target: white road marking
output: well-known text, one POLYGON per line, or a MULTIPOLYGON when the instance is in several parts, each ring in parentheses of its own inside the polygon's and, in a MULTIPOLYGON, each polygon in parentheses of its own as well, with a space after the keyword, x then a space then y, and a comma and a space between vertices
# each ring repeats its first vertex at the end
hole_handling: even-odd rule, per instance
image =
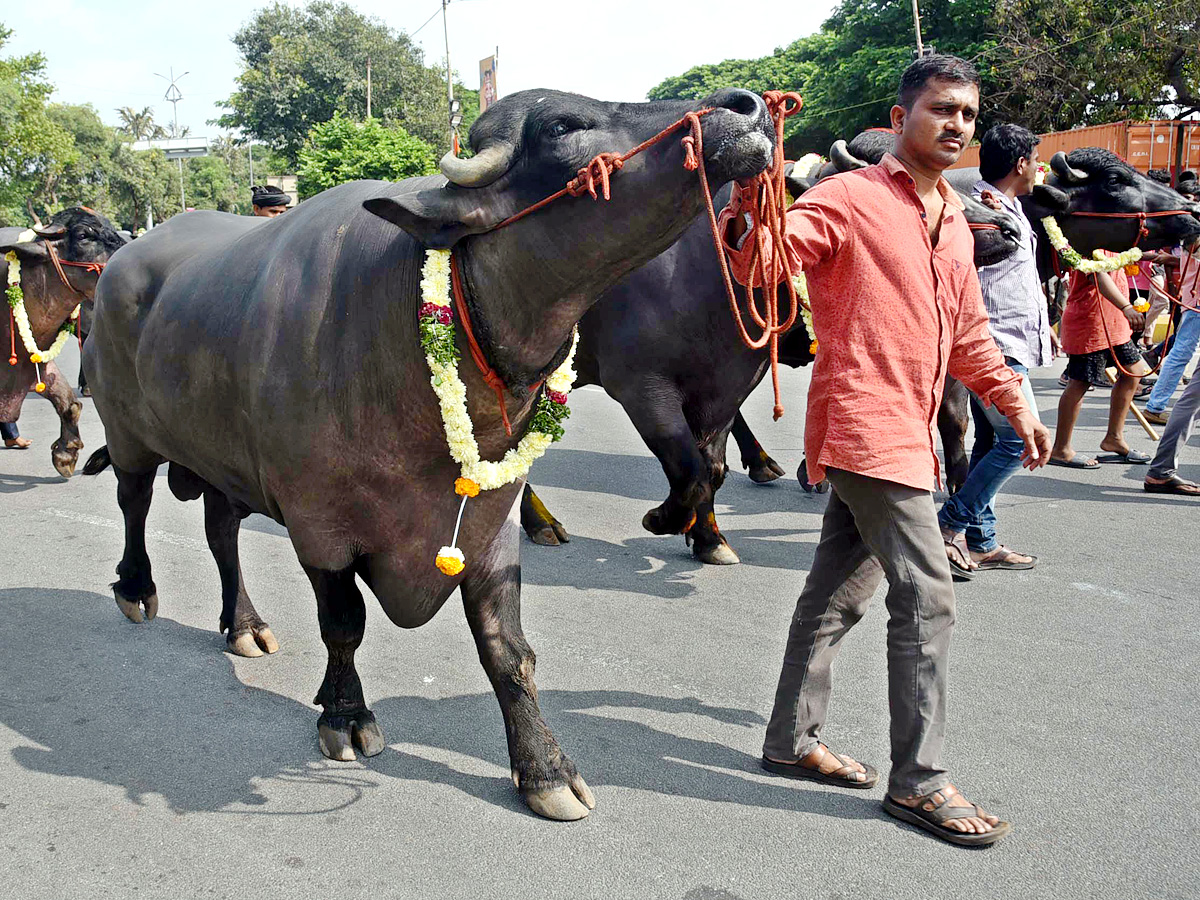
MULTIPOLYGON (((53 508, 47 508, 45 512, 53 516, 82 524, 107 528, 124 531, 124 522, 83 513, 53 508)), ((146 538, 186 548, 197 552, 208 553, 209 549, 207 543, 178 535, 149 528, 145 531, 146 538)))

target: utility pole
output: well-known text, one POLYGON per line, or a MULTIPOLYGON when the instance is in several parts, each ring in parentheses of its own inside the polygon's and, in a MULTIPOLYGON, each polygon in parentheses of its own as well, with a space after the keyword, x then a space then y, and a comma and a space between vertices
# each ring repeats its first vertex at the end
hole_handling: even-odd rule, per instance
MULTIPOLYGON (((177 104, 184 98, 176 83, 190 72, 186 71, 176 78, 173 73, 173 66, 170 70, 170 77, 155 73, 159 77, 169 81, 169 86, 163 97, 173 104, 173 137, 179 137, 179 131, 177 113, 177 104)), ((181 198, 181 212, 186 210, 186 203, 184 185, 184 176, 183 159, 181 155, 178 159, 179 167, 181 198)))
POLYGON ((920 27, 920 17, 918 5, 918 0, 912 0, 913 17, 918 59, 924 55, 924 51, 920 27))
MULTIPOLYGON (((448 35, 448 29, 446 8, 451 0, 442 0, 442 6, 446 59, 446 69, 448 104, 451 116, 453 117, 455 109, 452 80, 452 73, 448 35)), ((454 150, 455 140, 455 126, 452 121, 450 129, 450 146, 454 150)))
POLYGON ((367 84, 366 103, 366 117, 369 121, 371 117, 372 84, 371 77, 371 60, 369 55, 366 61, 367 84))

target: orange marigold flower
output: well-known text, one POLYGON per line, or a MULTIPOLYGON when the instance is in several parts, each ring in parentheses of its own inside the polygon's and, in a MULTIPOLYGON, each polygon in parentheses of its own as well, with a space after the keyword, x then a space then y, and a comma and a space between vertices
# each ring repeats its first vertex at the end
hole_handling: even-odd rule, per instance
POLYGON ((475 497, 480 493, 480 488, 478 484, 469 478, 460 477, 456 479, 454 487, 456 494, 460 496, 475 497))

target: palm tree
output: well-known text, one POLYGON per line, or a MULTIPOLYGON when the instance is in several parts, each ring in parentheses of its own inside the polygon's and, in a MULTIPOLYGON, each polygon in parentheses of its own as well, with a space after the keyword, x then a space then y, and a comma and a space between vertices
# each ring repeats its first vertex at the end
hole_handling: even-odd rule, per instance
POLYGON ((165 134, 164 130, 153 122, 153 109, 149 106, 144 107, 139 111, 135 111, 132 107, 126 106, 116 110, 122 123, 118 130, 135 140, 162 138, 165 134))

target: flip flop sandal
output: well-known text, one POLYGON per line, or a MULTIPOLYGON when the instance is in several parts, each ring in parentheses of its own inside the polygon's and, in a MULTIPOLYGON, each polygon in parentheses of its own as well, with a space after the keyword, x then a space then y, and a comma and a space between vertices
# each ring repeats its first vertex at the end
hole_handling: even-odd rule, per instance
POLYGON ((1051 457, 1048 462, 1049 465, 1075 469, 1084 469, 1088 470, 1100 468, 1099 463, 1095 460, 1078 454, 1069 460, 1062 460, 1051 457))
POLYGON ((1177 476, 1173 476, 1163 483, 1155 483, 1147 481, 1143 483, 1144 491, 1149 493, 1170 494, 1188 496, 1200 496, 1200 485, 1177 476))
MULTIPOLYGON (((853 789, 870 789, 878 783, 879 777, 877 770, 869 764, 861 763, 865 771, 865 780, 860 781, 850 780, 849 775, 857 773, 845 757, 835 753, 822 745, 818 745, 818 749, 823 749, 844 765, 830 773, 823 773, 818 769, 803 765, 798 761, 794 763, 782 763, 771 760, 764 756, 761 760, 761 765, 764 770, 773 774, 796 779, 805 780, 853 789)), ((804 758, 807 759, 814 754, 810 753, 804 758)), ((823 757, 823 756, 817 760, 817 765, 823 757)))
POLYGON ((1018 554, 1006 547, 1000 546, 998 556, 976 561, 978 570, 1026 570, 1034 568, 1037 562, 1037 557, 1027 554, 1018 554), (1029 556, 1030 562, 1015 561, 1011 558, 1018 555, 1029 556))
POLYGON ((951 807, 947 805, 950 798, 943 793, 943 800, 931 810, 924 809, 925 799, 934 802, 931 797, 921 798, 922 802, 912 809, 895 801, 890 795, 886 795, 882 804, 885 811, 893 816, 916 826, 947 842, 961 846, 987 846, 995 843, 1011 833, 1011 825, 1003 821, 998 822, 991 831, 983 833, 964 833, 947 828, 944 823, 954 819, 983 816, 983 811, 976 805, 965 807, 951 807))
POLYGON ((951 540, 944 539, 943 543, 948 551, 953 551, 957 554, 957 558, 947 551, 947 557, 951 570, 952 578, 957 581, 968 581, 974 578, 976 570, 965 563, 971 559, 965 540, 965 535, 959 533, 951 540))
POLYGON ((1101 454, 1096 457, 1096 462, 1108 464, 1119 463, 1142 465, 1148 464, 1152 458, 1149 455, 1143 452, 1135 450, 1131 450, 1126 453, 1111 453, 1101 454))

